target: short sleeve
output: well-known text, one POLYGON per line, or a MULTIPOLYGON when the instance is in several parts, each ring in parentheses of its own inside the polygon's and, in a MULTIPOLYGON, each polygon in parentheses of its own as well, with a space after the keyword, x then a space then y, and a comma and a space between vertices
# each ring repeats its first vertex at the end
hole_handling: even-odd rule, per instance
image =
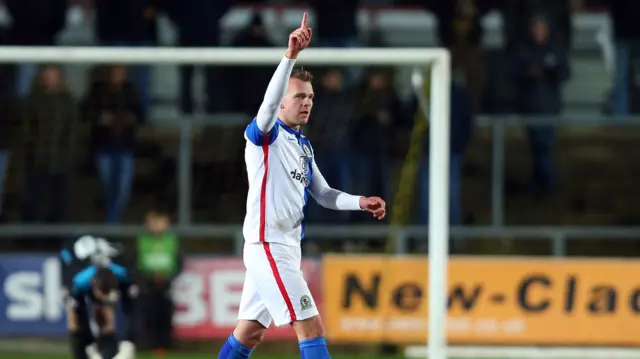
POLYGON ((72 286, 71 291, 72 295, 79 295, 87 293, 90 289, 91 285, 91 279, 96 275, 96 270, 95 266, 90 266, 81 271, 74 276, 72 282, 72 286))
POLYGON ((60 258, 63 263, 67 266, 71 264, 73 260, 73 256, 69 250, 65 248, 60 253, 60 258))
POLYGON ((132 280, 131 279, 128 272, 126 268, 121 265, 113 263, 109 264, 109 268, 115 275, 120 282, 129 282, 132 280))
POLYGON ((257 146, 262 146, 264 143, 266 137, 268 137, 268 144, 271 145, 276 139, 278 135, 279 129, 279 125, 275 124, 271 130, 267 133, 263 133, 258 126, 255 118, 247 127, 245 131, 245 137, 252 143, 257 146))

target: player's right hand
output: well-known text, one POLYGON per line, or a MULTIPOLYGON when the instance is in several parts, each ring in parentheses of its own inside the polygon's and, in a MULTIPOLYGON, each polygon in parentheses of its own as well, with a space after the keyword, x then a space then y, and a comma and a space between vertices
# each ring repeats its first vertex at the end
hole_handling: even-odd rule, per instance
POLYGON ((301 51, 309 46, 311 40, 312 34, 311 28, 308 28, 307 25, 308 14, 305 12, 302 19, 300 28, 297 29, 292 32, 289 37, 288 46, 286 56, 291 59, 295 59, 301 51))
POLYGON ((383 220, 386 215, 386 202, 379 197, 360 197, 360 205, 361 209, 372 213, 373 217, 379 220, 383 220))

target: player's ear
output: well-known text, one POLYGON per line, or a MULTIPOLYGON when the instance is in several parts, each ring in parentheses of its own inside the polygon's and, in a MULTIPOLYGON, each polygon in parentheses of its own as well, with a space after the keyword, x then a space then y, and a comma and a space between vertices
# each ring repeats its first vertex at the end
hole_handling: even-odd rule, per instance
POLYGON ((280 109, 284 109, 284 107, 281 103, 280 105, 280 109))

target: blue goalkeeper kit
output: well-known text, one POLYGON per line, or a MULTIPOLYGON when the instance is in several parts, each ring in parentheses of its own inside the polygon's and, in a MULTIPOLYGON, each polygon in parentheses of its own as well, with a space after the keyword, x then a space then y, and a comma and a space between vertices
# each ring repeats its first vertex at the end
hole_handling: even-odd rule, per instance
MULTIPOLYGON (((90 335, 88 303, 107 305, 115 305, 115 303, 105 303, 95 298, 92 288, 92 283, 99 267, 95 265, 90 265, 77 273, 73 278, 69 296, 73 299, 73 309, 76 315, 78 322, 78 332, 74 333, 85 342, 91 342, 86 339, 90 335)), ((135 344, 136 324, 137 316, 135 305, 137 293, 132 290, 133 282, 129 271, 120 264, 111 263, 106 266, 115 275, 118 280, 119 300, 124 322, 124 340, 135 344)), ((112 356, 117 350, 117 342, 114 333, 102 333, 99 342, 100 347, 106 348, 107 352, 102 351, 103 355, 112 356)))
MULTIPOLYGON (((73 296, 90 295, 91 297, 91 287, 92 281, 97 272, 98 267, 95 265, 90 265, 75 275, 72 281, 71 293, 73 296)), ((113 272, 118 280, 120 288, 127 287, 132 283, 129 273, 122 265, 111 263, 106 267, 113 272)))

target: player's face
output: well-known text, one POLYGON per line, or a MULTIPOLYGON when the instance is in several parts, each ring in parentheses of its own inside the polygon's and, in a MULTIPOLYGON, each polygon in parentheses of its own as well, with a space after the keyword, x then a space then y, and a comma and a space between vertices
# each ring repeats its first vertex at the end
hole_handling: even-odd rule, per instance
POLYGON ((298 126, 306 124, 308 122, 313 104, 314 96, 313 88, 311 82, 306 82, 292 77, 289 82, 288 91, 282 102, 281 119, 292 126, 298 126))

